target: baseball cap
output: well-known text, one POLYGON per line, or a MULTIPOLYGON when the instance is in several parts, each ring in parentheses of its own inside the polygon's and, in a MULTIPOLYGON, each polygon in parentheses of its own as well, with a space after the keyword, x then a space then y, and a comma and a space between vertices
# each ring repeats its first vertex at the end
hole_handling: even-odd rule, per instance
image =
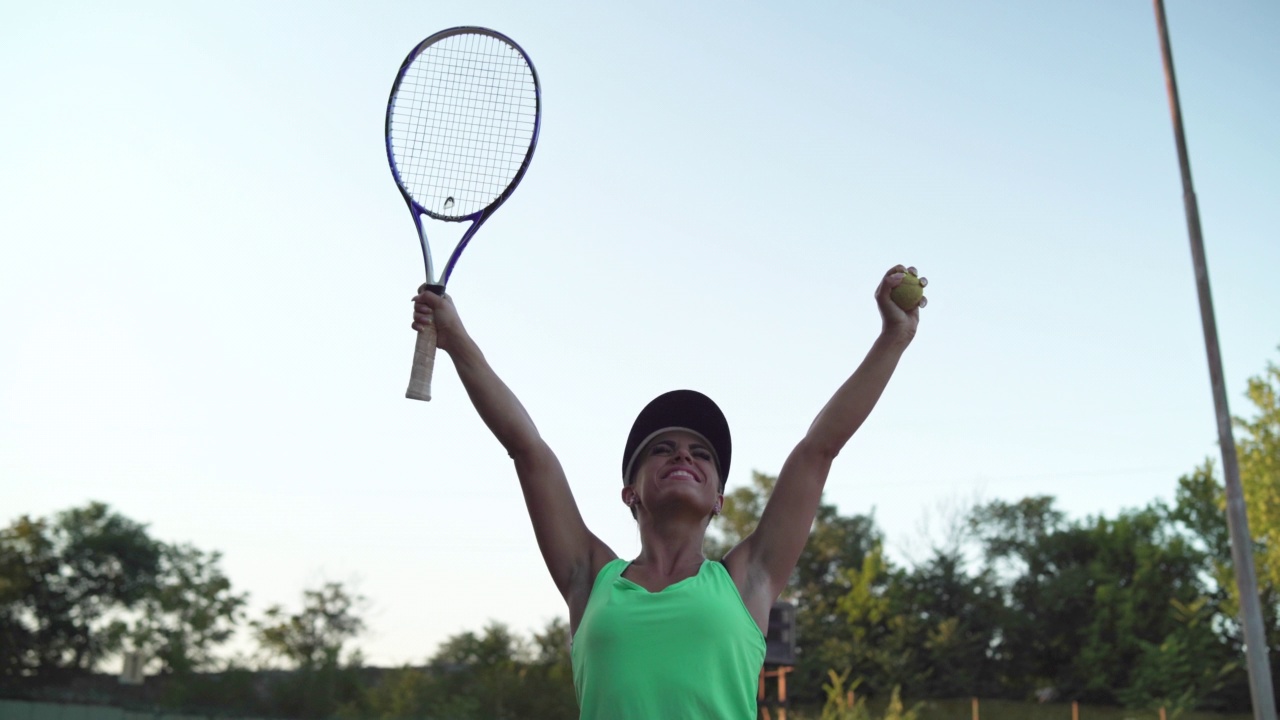
POLYGON ((639 452, 658 434, 674 429, 687 430, 701 436, 713 450, 722 486, 727 479, 731 457, 731 437, 727 421, 722 411, 709 397, 696 391, 684 389, 671 391, 658 396, 642 409, 634 422, 627 439, 622 459, 622 478, 625 486, 628 482, 639 452))

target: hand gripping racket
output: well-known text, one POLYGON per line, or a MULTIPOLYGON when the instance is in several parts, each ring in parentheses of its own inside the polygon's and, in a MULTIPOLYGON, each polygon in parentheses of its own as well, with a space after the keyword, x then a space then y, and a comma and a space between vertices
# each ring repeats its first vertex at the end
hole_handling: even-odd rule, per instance
MULTIPOLYGON (((391 171, 413 217, 422 248, 428 289, 442 295, 456 263, 475 232, 516 189, 525 173, 537 143, 540 119, 540 88, 537 74, 527 54, 512 40, 492 30, 476 27, 456 27, 433 34, 416 46, 401 65, 390 94, 385 122, 386 146, 391 171), (422 215, 441 221, 471 222, 454 249, 437 280, 422 215)), ((436 348, 436 329, 430 322, 418 335, 407 398, 430 401, 430 386, 436 348)))

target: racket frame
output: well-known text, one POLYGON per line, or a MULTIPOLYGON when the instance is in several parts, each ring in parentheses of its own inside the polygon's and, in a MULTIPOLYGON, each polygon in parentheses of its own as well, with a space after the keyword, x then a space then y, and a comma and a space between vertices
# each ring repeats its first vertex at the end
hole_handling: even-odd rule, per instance
POLYGON ((455 265, 477 230, 510 196, 522 180, 528 168, 538 141, 541 121, 541 85, 536 69, 527 53, 509 37, 491 29, 475 26, 459 26, 440 31, 426 38, 409 53, 399 69, 388 99, 384 133, 388 162, 397 185, 413 217, 423 254, 427 285, 434 292, 442 295, 455 265), (429 47, 444 39, 461 34, 477 34, 490 36, 503 42, 519 52, 528 67, 534 83, 534 126, 524 159, 505 190, 489 205, 469 215, 457 217, 440 215, 415 202, 406 188, 395 160, 391 134, 392 108, 402 80, 415 59, 429 47), (424 214, 436 220, 448 222, 471 222, 447 260, 440 278, 437 283, 429 242, 421 218, 424 214))
MULTIPOLYGON (((417 231, 423 255, 426 277, 425 289, 442 296, 453 270, 463 251, 480 227, 511 195, 524 177, 538 142, 541 120, 541 85, 535 66, 523 48, 506 35, 490 29, 476 26, 458 26, 434 33, 415 46, 399 68, 388 99, 384 133, 388 162, 397 186, 409 209, 417 231), (476 34, 490 36, 508 45, 519 53, 530 72, 534 87, 534 125, 525 156, 513 177, 501 194, 484 208, 465 216, 446 216, 433 212, 416 202, 406 187, 395 159, 392 137, 392 117, 398 90, 409 68, 422 52, 441 40, 462 34, 476 34), (422 219, 423 215, 445 222, 471 222, 450 255, 438 280, 435 275, 430 245, 422 219)), ((430 401, 430 386, 436 348, 435 326, 428 324, 419 334, 415 349, 413 368, 406 398, 430 401)))

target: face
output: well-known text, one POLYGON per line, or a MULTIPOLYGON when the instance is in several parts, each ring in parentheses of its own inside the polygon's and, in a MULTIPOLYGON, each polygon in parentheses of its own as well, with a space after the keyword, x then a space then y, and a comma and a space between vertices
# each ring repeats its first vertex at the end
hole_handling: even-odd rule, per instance
POLYGON ((710 445, 700 436, 689 431, 673 430, 658 435, 641 450, 633 471, 633 483, 623 488, 623 501, 634 508, 638 504, 653 510, 673 503, 701 508, 708 514, 718 513, 722 503, 720 480, 716 467, 715 457, 710 445))

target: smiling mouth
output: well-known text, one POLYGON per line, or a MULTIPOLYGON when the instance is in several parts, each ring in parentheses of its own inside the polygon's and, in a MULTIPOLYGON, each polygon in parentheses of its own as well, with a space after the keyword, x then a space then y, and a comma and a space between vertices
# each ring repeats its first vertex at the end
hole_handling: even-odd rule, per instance
POLYGON ((667 479, 685 480, 692 482, 698 482, 698 478, 691 472, 686 470, 674 470, 666 475, 667 479))

